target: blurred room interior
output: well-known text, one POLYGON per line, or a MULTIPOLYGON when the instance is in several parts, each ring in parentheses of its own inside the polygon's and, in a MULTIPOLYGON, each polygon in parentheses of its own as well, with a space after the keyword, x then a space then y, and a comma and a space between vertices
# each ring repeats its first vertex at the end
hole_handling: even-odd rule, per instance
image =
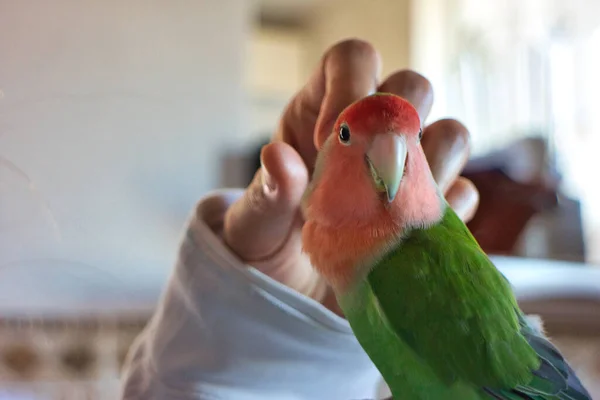
POLYGON ((433 84, 436 99, 428 122, 454 116, 470 129, 473 154, 464 172, 477 186, 490 212, 476 216, 468 225, 486 252, 515 258, 512 276, 524 282, 521 291, 525 311, 542 314, 550 332, 600 398, 600 282, 588 282, 600 276, 584 272, 600 265, 600 196, 595 171, 600 167, 600 101, 600 2, 593 0, 293 0, 208 0, 173 2, 57 0, 50 2, 0 0, 0 305, 0 397, 12 390, 30 391, 28 399, 115 399, 120 364, 131 341, 144 325, 170 273, 183 226, 196 201, 210 189, 245 186, 257 170, 259 147, 268 141, 287 102, 305 82, 325 49, 340 39, 356 37, 370 41, 383 56, 383 76, 399 68, 411 68, 426 76, 433 84))

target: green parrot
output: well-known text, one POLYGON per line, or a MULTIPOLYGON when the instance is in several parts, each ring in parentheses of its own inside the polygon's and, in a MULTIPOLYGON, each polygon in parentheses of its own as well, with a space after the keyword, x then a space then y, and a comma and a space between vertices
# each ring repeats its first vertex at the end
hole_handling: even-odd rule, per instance
POLYGON ((357 339, 386 381, 395 400, 474 400, 478 399, 529 400, 592 400, 589 394, 559 351, 528 319, 519 308, 510 284, 485 254, 462 221, 448 205, 433 178, 420 143, 422 132, 418 113, 408 101, 392 94, 376 93, 353 103, 340 114, 329 137, 319 152, 313 177, 302 201, 302 210, 305 221, 302 233, 303 249, 313 265, 333 289, 339 304, 357 339))

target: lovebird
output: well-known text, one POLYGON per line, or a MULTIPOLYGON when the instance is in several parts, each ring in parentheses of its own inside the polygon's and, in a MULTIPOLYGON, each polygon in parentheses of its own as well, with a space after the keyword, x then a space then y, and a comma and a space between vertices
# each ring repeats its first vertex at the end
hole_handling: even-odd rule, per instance
POLYGON ((313 176, 301 202, 301 209, 305 223, 302 230, 302 246, 312 265, 332 288, 341 309, 357 339, 388 385, 395 400, 470 400, 491 399, 514 400, 592 400, 590 395, 566 360, 540 329, 519 308, 510 283, 485 254, 468 229, 448 204, 435 182, 420 143, 422 135, 420 116, 407 100, 393 94, 375 93, 355 102, 342 111, 334 125, 334 130, 319 151, 313 176))

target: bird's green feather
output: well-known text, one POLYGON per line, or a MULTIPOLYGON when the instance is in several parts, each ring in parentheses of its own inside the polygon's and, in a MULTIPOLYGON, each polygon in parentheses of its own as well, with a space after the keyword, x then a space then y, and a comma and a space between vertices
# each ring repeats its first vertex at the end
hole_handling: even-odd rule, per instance
POLYGON ((413 229, 375 264, 365 281, 356 283, 353 289, 338 295, 340 303, 359 341, 379 369, 397 399, 475 399, 590 400, 589 396, 575 378, 576 387, 570 389, 567 380, 573 372, 557 350, 527 323, 518 306, 509 283, 484 253, 466 227, 448 206, 440 223, 421 229, 413 229))

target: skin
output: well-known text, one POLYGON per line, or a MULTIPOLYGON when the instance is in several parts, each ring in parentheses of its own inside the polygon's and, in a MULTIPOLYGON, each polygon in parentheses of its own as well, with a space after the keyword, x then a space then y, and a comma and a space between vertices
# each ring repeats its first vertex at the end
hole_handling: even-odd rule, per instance
MULTIPOLYGON (((270 144, 264 147, 261 154, 262 166, 242 197, 226 211, 223 236, 226 243, 242 260, 289 287, 320 302, 336 313, 341 314, 332 289, 312 267, 301 251, 301 232, 304 222, 299 209, 302 196, 313 173, 317 152, 332 131, 333 125, 339 113, 351 103, 376 91, 390 92, 404 97, 414 105, 421 119, 425 122, 433 103, 433 90, 428 80, 415 72, 406 70, 397 71, 381 81, 379 77, 381 57, 371 44, 359 40, 345 40, 327 50, 308 82, 293 98, 286 108, 270 144)), ((447 119, 428 124, 423 130, 422 146, 434 178, 451 206, 464 221, 468 221, 474 214, 478 204, 478 193, 471 182, 458 176, 469 156, 469 135, 467 129, 456 120, 447 119)))

